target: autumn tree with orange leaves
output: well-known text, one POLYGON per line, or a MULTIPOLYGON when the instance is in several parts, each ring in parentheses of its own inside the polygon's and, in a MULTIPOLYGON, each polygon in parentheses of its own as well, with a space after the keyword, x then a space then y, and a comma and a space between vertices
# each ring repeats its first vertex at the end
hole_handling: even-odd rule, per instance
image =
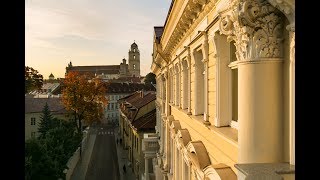
POLYGON ((62 90, 62 99, 63 103, 67 110, 71 110, 74 116, 74 120, 77 124, 79 134, 83 130, 81 129, 83 121, 89 124, 93 122, 97 122, 101 120, 104 114, 104 107, 107 103, 107 100, 105 96, 106 91, 106 87, 104 83, 101 79, 97 78, 93 78, 88 74, 81 74, 78 72, 69 72, 65 77, 64 83, 64 87, 62 90))

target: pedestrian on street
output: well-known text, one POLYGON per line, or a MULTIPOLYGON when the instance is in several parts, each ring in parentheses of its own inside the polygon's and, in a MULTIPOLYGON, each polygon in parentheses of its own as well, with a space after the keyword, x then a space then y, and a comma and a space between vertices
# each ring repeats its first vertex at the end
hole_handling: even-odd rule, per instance
POLYGON ((126 173, 126 167, 124 163, 123 168, 124 173, 126 173))

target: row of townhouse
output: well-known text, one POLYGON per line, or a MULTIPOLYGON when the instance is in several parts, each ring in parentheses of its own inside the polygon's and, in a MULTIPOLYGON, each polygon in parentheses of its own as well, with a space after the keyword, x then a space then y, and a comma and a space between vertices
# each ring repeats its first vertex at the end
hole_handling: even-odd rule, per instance
POLYGON ((155 175, 153 172, 153 160, 156 156, 156 153, 159 148, 158 139, 155 133, 156 117, 156 112, 155 105, 156 95, 155 91, 138 91, 130 95, 119 100, 120 107, 119 111, 121 115, 119 121, 119 131, 121 139, 123 143, 122 146, 129 153, 127 154, 131 165, 130 166, 135 175, 136 179, 146 179, 150 177, 155 180, 155 175))
POLYGON ((157 86, 156 112, 157 116, 156 132, 160 139, 159 143, 160 147, 154 168, 156 179, 172 180, 205 179, 294 179, 295 169, 295 19, 295 2, 291 0, 285 0, 279 1, 269 0, 174 0, 171 4, 164 26, 154 26, 153 57, 151 69, 156 76, 157 86))
POLYGON ((103 123, 118 123, 120 115, 119 112, 119 107, 118 100, 131 94, 137 91, 142 91, 140 90, 149 91, 155 91, 155 87, 151 85, 147 85, 142 83, 119 82, 112 82, 110 83, 106 83, 106 98, 108 99, 108 103, 105 108, 105 113, 103 121, 103 123))

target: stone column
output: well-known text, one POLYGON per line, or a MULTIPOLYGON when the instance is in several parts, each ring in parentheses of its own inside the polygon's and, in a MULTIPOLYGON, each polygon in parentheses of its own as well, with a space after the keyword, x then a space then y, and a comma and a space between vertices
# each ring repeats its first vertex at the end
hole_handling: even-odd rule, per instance
POLYGON ((179 178, 179 153, 177 148, 175 148, 175 172, 174 170, 175 176, 175 180, 178 180, 179 178))
POLYGON ((286 29, 291 28, 289 29, 290 45, 290 73, 289 78, 290 78, 289 82, 290 84, 289 86, 290 90, 289 94, 290 102, 289 112, 290 126, 289 124, 290 132, 290 164, 295 165, 295 36, 294 27, 295 26, 291 27, 290 26, 286 29))
POLYGON ((204 122, 202 122, 206 125, 210 125, 208 111, 208 69, 209 53, 208 36, 206 32, 202 31, 203 35, 204 35, 204 39, 202 47, 203 59, 202 61, 204 66, 204 103, 204 122))
MULTIPOLYGON (((168 173, 169 173, 171 158, 172 155, 170 149, 171 149, 170 142, 171 137, 170 134, 170 126, 171 122, 175 119, 174 118, 171 114, 169 117, 168 115, 165 121, 165 147, 164 151, 165 156, 164 163, 164 171, 168 173)), ((168 174, 165 175, 168 176, 168 174)))
POLYGON ((179 104, 179 69, 177 65, 175 65, 175 106, 178 106, 179 104))
POLYGON ((165 83, 166 92, 165 105, 165 112, 166 116, 169 116, 171 114, 169 101, 171 93, 170 90, 169 86, 170 87, 169 81, 168 70, 164 73, 165 83))
POLYGON ((282 136, 283 106, 282 84, 283 75, 282 71, 283 67, 282 44, 283 20, 280 12, 272 6, 266 1, 252 0, 244 0, 237 3, 231 3, 229 10, 221 13, 221 20, 220 27, 221 33, 226 34, 230 42, 234 40, 236 48, 237 63, 238 69, 238 121, 239 125, 238 136, 239 156, 238 163, 268 163, 281 162, 283 159, 283 134, 282 136))
POLYGON ((187 62, 188 60, 188 68, 187 66, 188 75, 189 79, 188 77, 188 110, 187 114, 190 115, 192 114, 191 109, 191 60, 190 47, 187 47, 188 49, 187 62))
POLYGON ((149 158, 145 156, 145 180, 149 180, 149 160, 148 162, 149 158))
POLYGON ((182 80, 183 82, 182 78, 183 74, 182 67, 183 67, 182 65, 181 60, 179 57, 179 62, 178 64, 179 68, 179 72, 178 76, 179 80, 179 86, 178 84, 179 88, 179 93, 178 91, 179 97, 178 96, 179 100, 178 102, 179 104, 179 108, 182 109, 182 105, 183 101, 182 101, 181 97, 183 97, 182 90, 182 80))

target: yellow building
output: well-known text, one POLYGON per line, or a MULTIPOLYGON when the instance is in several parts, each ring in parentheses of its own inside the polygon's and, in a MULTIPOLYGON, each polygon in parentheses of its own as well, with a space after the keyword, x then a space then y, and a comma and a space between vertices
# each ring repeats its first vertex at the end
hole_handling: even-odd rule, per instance
POLYGON ((146 152, 142 152, 146 149, 142 143, 142 142, 146 135, 151 134, 155 132, 156 116, 155 105, 156 95, 154 91, 138 91, 128 96, 122 98, 118 100, 120 106, 119 111, 120 115, 119 122, 119 127, 121 140, 121 144, 124 149, 128 150, 128 158, 131 164, 131 167, 137 179, 145 179, 146 176, 152 176, 152 153, 145 156, 146 152))
POLYGON ((255 179, 264 178, 275 179, 279 178, 294 179, 295 167, 295 115, 295 4, 294 0, 285 0, 281 1, 271 0, 174 0, 171 4, 164 26, 154 27, 153 61, 151 67, 152 72, 156 74, 157 82, 157 98, 156 102, 157 116, 156 131, 159 135, 160 139, 159 143, 160 147, 155 167, 156 179, 255 179))

